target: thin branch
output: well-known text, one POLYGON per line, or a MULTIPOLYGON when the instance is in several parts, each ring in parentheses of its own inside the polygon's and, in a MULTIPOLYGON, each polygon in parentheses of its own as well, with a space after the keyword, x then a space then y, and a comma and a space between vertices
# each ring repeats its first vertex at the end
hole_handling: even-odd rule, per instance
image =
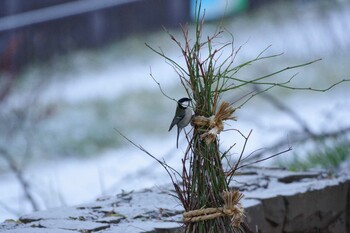
POLYGON ((4 159, 5 159, 9 166, 11 170, 16 176, 23 190, 24 194, 26 198, 30 203, 34 211, 38 211, 39 209, 39 207, 37 203, 32 195, 29 190, 30 189, 30 185, 29 184, 24 177, 23 174, 22 170, 20 170, 16 164, 16 163, 13 158, 9 155, 5 149, 1 148, 0 149, 0 153, 4 159))
MULTIPOLYGON (((262 90, 258 92, 254 91, 249 92, 248 94, 249 97, 241 104, 236 108, 239 109, 243 107, 243 105, 244 105, 256 96, 260 94, 268 91, 274 87, 275 86, 269 86, 271 87, 267 87, 267 88, 262 90), (249 96, 249 94, 250 94, 252 95, 249 96)), ((234 104, 236 102, 235 100, 234 104)))
POLYGON ((292 147, 290 147, 287 149, 282 151, 267 157, 260 159, 257 160, 250 163, 244 164, 240 166, 237 167, 237 169, 240 169, 244 167, 250 166, 254 164, 255 164, 268 160, 284 153, 286 153, 292 150, 292 147))
POLYGON ((181 174, 173 168, 168 165, 164 162, 160 160, 153 155, 140 145, 138 145, 126 136, 120 131, 116 128, 114 128, 115 131, 126 140, 134 146, 149 156, 160 164, 166 171, 171 179, 174 185, 175 183, 174 178, 172 174, 171 175, 170 170, 175 173, 181 177, 181 174))
POLYGON ((177 63, 172 59, 170 57, 166 56, 164 52, 160 49, 160 51, 157 50, 152 47, 146 43, 145 45, 149 48, 154 52, 159 55, 165 59, 173 65, 173 67, 175 67, 180 70, 184 73, 188 75, 188 74, 185 69, 184 69, 177 63))
POLYGON ((294 90, 298 90, 305 91, 305 90, 310 91, 321 92, 325 92, 340 84, 344 82, 349 82, 350 80, 350 79, 344 79, 339 81, 335 83, 334 83, 328 87, 323 89, 319 89, 310 87, 294 87, 278 84, 277 85, 277 86, 288 89, 294 90))
POLYGON ((252 156, 258 152, 258 151, 262 151, 266 149, 264 148, 260 148, 258 149, 257 149, 253 151, 248 155, 244 157, 241 161, 242 162, 246 161, 247 160, 252 156))
POLYGON ((253 130, 250 130, 250 131, 247 136, 243 136, 245 139, 245 141, 239 157, 235 165, 231 170, 228 175, 229 176, 228 180, 228 184, 230 182, 233 176, 239 167, 239 165, 243 156, 247 144, 250 136, 253 130))
POLYGON ((172 98, 165 93, 162 88, 160 83, 155 79, 152 73, 151 66, 150 69, 150 76, 157 85, 158 85, 159 89, 163 95, 167 98, 171 100, 174 100, 175 102, 177 101, 173 98, 172 98))
MULTIPOLYGON (((322 59, 318 59, 309 62, 293 66, 290 66, 279 70, 274 72, 267 75, 262 76, 251 80, 245 81, 243 83, 230 88, 228 88, 221 90, 223 92, 231 90, 244 86, 248 84, 255 84, 253 83, 276 75, 289 70, 298 68, 313 64, 314 63, 319 61, 322 59)), ((263 57, 258 59, 269 58, 275 55, 273 55, 271 56, 263 57)), ((313 90, 317 91, 317 89, 313 89, 307 88, 309 90, 313 90)), ((225 77, 230 79, 234 79, 236 78, 229 77, 225 77)), ((253 61, 248 62, 248 64, 255 61, 256 60, 251 60, 253 61)), ((244 66, 247 65, 246 63, 241 64, 244 66)), ((336 85, 340 83, 338 81, 338 83, 336 85)), ((334 86, 333 84, 332 87, 334 86)), ((326 88, 325 90, 327 90, 326 88)))

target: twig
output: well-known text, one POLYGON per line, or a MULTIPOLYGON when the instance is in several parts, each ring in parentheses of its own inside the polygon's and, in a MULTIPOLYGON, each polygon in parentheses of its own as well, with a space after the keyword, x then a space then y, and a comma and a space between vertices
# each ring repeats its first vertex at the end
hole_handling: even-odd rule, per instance
POLYGON ((292 147, 290 147, 287 149, 282 151, 267 157, 260 159, 257 160, 250 163, 244 164, 240 166, 237 167, 237 170, 242 168, 245 167, 250 166, 254 164, 255 164, 268 160, 284 153, 288 152, 292 150, 292 147))
POLYGON ((175 102, 177 101, 173 98, 172 98, 165 93, 162 88, 160 83, 156 80, 152 73, 152 70, 150 66, 150 76, 157 85, 158 85, 159 89, 163 95, 167 98, 171 100, 174 100, 175 102))
POLYGON ((176 183, 174 180, 174 176, 169 172, 171 171, 180 176, 181 178, 181 174, 173 168, 168 165, 164 162, 160 160, 153 155, 145 149, 140 145, 138 145, 126 136, 120 131, 118 129, 114 128, 115 131, 126 140, 134 146, 140 150, 145 153, 160 164, 166 171, 171 179, 174 185, 176 183))
POLYGON ((16 163, 7 152, 5 149, 1 148, 0 149, 0 153, 4 159, 5 159, 9 166, 12 171, 16 176, 24 192, 26 198, 30 203, 34 211, 38 211, 39 209, 38 205, 33 197, 29 191, 30 187, 29 183, 24 178, 22 170, 20 170, 16 164, 16 163))
POLYGON ((239 167, 239 165, 241 162, 241 160, 245 151, 246 146, 248 142, 250 136, 253 130, 250 130, 250 131, 247 136, 242 135, 245 139, 245 141, 239 157, 236 163, 235 164, 235 165, 231 170, 228 175, 229 179, 228 177, 228 182, 229 184, 233 176, 239 167))
MULTIPOLYGON (((266 75, 246 81, 244 80, 231 77, 225 77, 237 81, 241 81, 242 83, 233 87, 230 87, 222 90, 223 92, 238 88, 244 86, 248 84, 262 84, 257 82, 260 81, 276 75, 284 72, 290 70, 310 65, 321 60, 322 59, 318 59, 313 61, 305 63, 287 67, 276 71, 267 75, 266 75)), ((336 85, 337 85, 341 82, 339 82, 334 85, 333 84, 330 88, 324 89, 319 89, 321 90, 309 88, 297 88, 286 86, 281 85, 278 83, 269 83, 272 85, 279 86, 291 89, 299 89, 297 90, 304 89, 316 91, 324 91, 328 90, 336 85)), ((270 58, 278 55, 274 55, 270 56, 264 57, 258 59, 263 59, 270 58)), ((254 61, 256 60, 251 60, 250 63, 254 61)), ((269 84, 267 83, 266 83, 264 84, 269 84)))

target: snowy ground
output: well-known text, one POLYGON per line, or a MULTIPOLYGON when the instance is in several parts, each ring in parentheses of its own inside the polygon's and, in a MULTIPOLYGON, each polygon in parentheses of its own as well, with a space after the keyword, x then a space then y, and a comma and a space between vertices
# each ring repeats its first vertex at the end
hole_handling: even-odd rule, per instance
MULTIPOLYGON (((157 163, 122 139, 113 128, 117 128, 157 157, 164 158, 173 168, 180 168, 180 157, 185 147, 185 140, 181 141, 180 150, 175 149, 175 131, 167 132, 168 126, 174 113, 175 103, 168 100, 160 93, 158 87, 149 76, 150 69, 165 91, 175 98, 183 97, 184 93, 173 70, 163 60, 144 46, 145 42, 155 47, 160 46, 177 61, 182 61, 178 52, 164 33, 160 32, 141 38, 132 38, 98 51, 84 51, 59 59, 48 68, 36 66, 29 69, 4 108, 5 116, 8 112, 21 110, 27 114, 26 120, 21 127, 14 125, 9 131, 21 132, 26 128, 29 133, 8 136, 4 130, 1 136, 12 154, 18 155, 18 160, 25 164, 24 176, 31 184, 31 192, 42 209, 63 205, 73 205, 90 201, 102 195, 112 195, 123 190, 134 190, 170 182, 167 175, 157 163), (47 80, 43 85, 39 76, 47 80)), ((350 5, 345 3, 330 9, 318 8, 311 4, 301 8, 296 5, 291 5, 288 11, 283 8, 266 8, 252 14, 239 16, 224 22, 226 28, 233 33, 237 47, 245 43, 237 58, 238 63, 254 57, 272 43, 269 53, 285 52, 283 56, 254 65, 247 71, 243 71, 241 77, 255 77, 264 73, 276 71, 281 67, 293 65, 323 57, 320 62, 296 71, 300 73, 294 85, 320 88, 324 88, 337 81, 349 77, 350 70, 348 66, 350 45, 350 35, 347 30, 350 26, 350 5), (292 17, 293 13, 297 12, 300 17, 292 17)), ((349 115, 350 103, 348 90, 350 85, 345 83, 326 93, 313 93, 297 92, 298 95, 283 91, 273 92, 309 124, 311 128, 317 131, 334 129, 350 125, 349 115)), ((295 129, 299 127, 295 122, 262 99, 257 98, 236 113, 239 120, 230 125, 246 134, 253 128, 253 134, 249 141, 248 153, 270 144, 281 137, 288 137, 288 129, 295 129)), ((31 207, 23 197, 23 192, 14 175, 7 170, 4 161, 0 161, 1 166, 0 181, 0 221, 31 211, 31 207)), ((221 138, 222 146, 227 147, 234 142, 242 143, 237 134, 227 132, 221 138)), ((209 24, 208 33, 212 32, 215 27, 209 24)))

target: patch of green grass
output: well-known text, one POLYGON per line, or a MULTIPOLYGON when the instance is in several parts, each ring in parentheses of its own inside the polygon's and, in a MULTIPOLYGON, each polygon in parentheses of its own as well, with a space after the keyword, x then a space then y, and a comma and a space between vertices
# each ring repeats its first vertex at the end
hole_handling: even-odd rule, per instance
POLYGON ((303 159, 299 154, 295 154, 291 160, 280 160, 277 162, 279 166, 284 167, 290 170, 295 171, 303 171, 316 168, 329 169, 335 169, 339 167, 343 161, 345 161, 350 155, 350 140, 343 140, 339 141, 335 141, 328 143, 317 143, 312 151, 308 151, 303 159))

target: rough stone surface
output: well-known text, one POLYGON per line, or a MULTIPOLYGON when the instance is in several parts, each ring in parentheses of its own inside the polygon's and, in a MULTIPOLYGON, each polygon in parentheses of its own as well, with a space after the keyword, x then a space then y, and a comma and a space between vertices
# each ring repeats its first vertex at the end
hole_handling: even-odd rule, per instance
MULTIPOLYGON (((340 174, 331 176, 325 173, 315 172, 307 172, 299 173, 280 170, 250 170, 236 176, 232 186, 241 190, 245 196, 243 202, 246 212, 246 217, 245 221, 254 232, 281 232, 285 233, 298 232, 314 232, 331 233, 350 232, 350 208, 350 189, 350 174, 340 174)), ((7 233, 89 233, 93 232, 102 233, 122 232, 145 233, 178 233, 183 232, 182 214, 183 210, 179 202, 174 196, 172 185, 134 192, 125 192, 114 196, 101 198, 93 203, 71 207, 63 207, 30 214, 23 216, 17 221, 6 221, 0 224, 0 232, 7 233)))

